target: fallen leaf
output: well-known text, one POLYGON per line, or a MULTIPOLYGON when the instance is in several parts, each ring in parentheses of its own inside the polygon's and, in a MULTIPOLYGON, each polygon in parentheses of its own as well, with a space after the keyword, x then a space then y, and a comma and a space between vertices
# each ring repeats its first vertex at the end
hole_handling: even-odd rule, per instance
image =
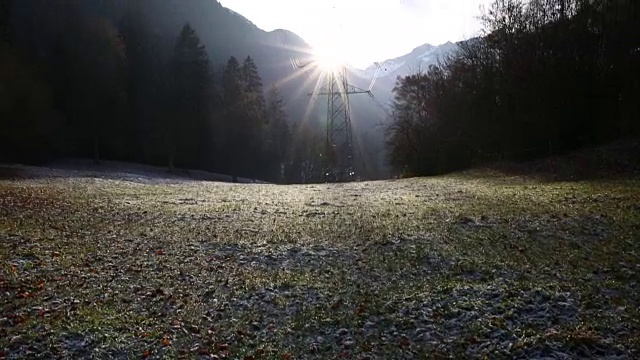
POLYGON ((25 292, 20 292, 15 296, 18 298, 22 299, 27 298, 31 296, 31 293, 27 291, 23 291, 25 292))

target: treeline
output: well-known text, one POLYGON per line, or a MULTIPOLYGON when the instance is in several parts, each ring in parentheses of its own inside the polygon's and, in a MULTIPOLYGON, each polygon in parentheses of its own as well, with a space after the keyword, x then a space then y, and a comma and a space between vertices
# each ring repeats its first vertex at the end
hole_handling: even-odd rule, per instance
POLYGON ((461 43, 457 53, 426 72, 398 79, 394 92, 393 115, 387 131, 390 164, 400 173, 415 175, 437 174, 491 161, 506 160, 517 161, 559 153, 640 132, 640 3, 636 0, 496 0, 483 16, 485 36, 461 43))
POLYGON ((304 169, 315 163, 314 157, 303 158, 292 150, 315 143, 318 135, 300 125, 288 121, 283 102, 275 87, 264 89, 257 65, 250 56, 239 59, 230 56, 226 64, 213 64, 206 49, 192 27, 187 24, 169 41, 151 26, 141 1, 11 0, 2 2, 0 9, 0 113, 0 162, 41 163, 64 157, 74 157, 128 161, 178 168, 198 169, 277 182, 301 182, 307 180, 304 169))

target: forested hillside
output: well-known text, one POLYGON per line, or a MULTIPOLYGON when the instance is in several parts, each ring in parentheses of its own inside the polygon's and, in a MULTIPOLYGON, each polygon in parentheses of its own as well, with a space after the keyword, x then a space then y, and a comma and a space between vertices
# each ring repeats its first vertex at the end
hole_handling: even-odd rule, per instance
MULTIPOLYGON (((318 174, 326 107, 322 99, 310 99, 308 94, 315 84, 309 73, 297 74, 288 61, 289 56, 309 57, 303 50, 310 47, 299 37, 285 31, 288 48, 284 46, 280 32, 267 33, 213 0, 96 0, 80 1, 11 0, 3 2, 0 79, 2 95, 0 129, 0 162, 40 163, 63 157, 73 157, 131 161, 171 167, 194 168, 279 182, 311 182, 318 174)), ((362 119, 357 136, 366 147, 360 149, 359 174, 363 177, 380 177, 382 133, 369 125, 380 120, 379 110, 374 120, 362 119), (372 130, 377 134, 375 143, 363 140, 372 130)))
MULTIPOLYGON (((310 46, 288 30, 267 32, 213 0, 64 0, 4 0, 0 8, 0 162, 42 163, 61 158, 86 158, 127 161, 177 168, 192 168, 276 182, 310 182, 321 178, 326 114, 326 98, 308 96, 318 82, 318 72, 292 68, 289 57, 310 60, 310 46)), ((357 175, 365 180, 389 176, 388 163, 396 173, 421 175, 436 174, 501 160, 518 161, 549 156, 639 133, 640 63, 640 4, 630 0, 498 0, 483 14, 484 36, 458 43, 457 50, 439 64, 414 75, 404 76, 409 65, 438 49, 427 44, 383 66, 397 78, 391 109, 385 109, 393 75, 384 76, 372 90, 378 97, 356 96, 351 98, 357 175), (406 63, 400 72, 391 65, 406 63)), ((350 70, 350 81, 363 89, 369 85, 368 73, 350 70)))
POLYGON ((390 161, 397 171, 407 174, 435 174, 498 160, 522 160, 561 153, 588 145, 603 143, 620 137, 638 135, 640 128, 640 4, 634 0, 567 0, 545 1, 498 0, 484 13, 483 20, 486 36, 461 43, 461 50, 438 66, 434 66, 424 72, 399 79, 396 84, 392 120, 387 129, 390 161))

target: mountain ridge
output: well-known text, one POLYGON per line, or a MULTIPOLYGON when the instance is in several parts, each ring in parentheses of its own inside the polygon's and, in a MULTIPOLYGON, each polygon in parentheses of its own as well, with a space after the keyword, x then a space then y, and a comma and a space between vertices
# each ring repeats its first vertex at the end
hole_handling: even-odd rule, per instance
MULTIPOLYGON (((458 45, 449 41, 440 45, 433 45, 426 43, 415 48, 409 53, 393 58, 385 60, 379 63, 382 69, 380 76, 398 75, 405 76, 413 72, 422 70, 431 65, 436 65, 439 61, 444 60, 447 56, 452 54, 458 49, 458 45)), ((371 65, 362 71, 367 74, 372 74, 376 69, 375 65, 371 65)))

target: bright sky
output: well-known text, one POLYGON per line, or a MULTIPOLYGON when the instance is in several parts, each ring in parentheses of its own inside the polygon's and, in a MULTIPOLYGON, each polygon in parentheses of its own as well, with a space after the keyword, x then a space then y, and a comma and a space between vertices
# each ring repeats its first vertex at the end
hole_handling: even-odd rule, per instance
POLYGON ((322 53, 340 53, 342 58, 355 66, 363 68, 375 61, 381 61, 406 54, 416 47, 426 43, 437 45, 450 41, 457 41, 479 35, 480 24, 477 18, 481 13, 480 5, 488 6, 492 0, 219 0, 222 5, 241 14, 266 31, 282 28, 292 31, 300 36, 322 53), (341 39, 338 43, 333 39, 341 39))

